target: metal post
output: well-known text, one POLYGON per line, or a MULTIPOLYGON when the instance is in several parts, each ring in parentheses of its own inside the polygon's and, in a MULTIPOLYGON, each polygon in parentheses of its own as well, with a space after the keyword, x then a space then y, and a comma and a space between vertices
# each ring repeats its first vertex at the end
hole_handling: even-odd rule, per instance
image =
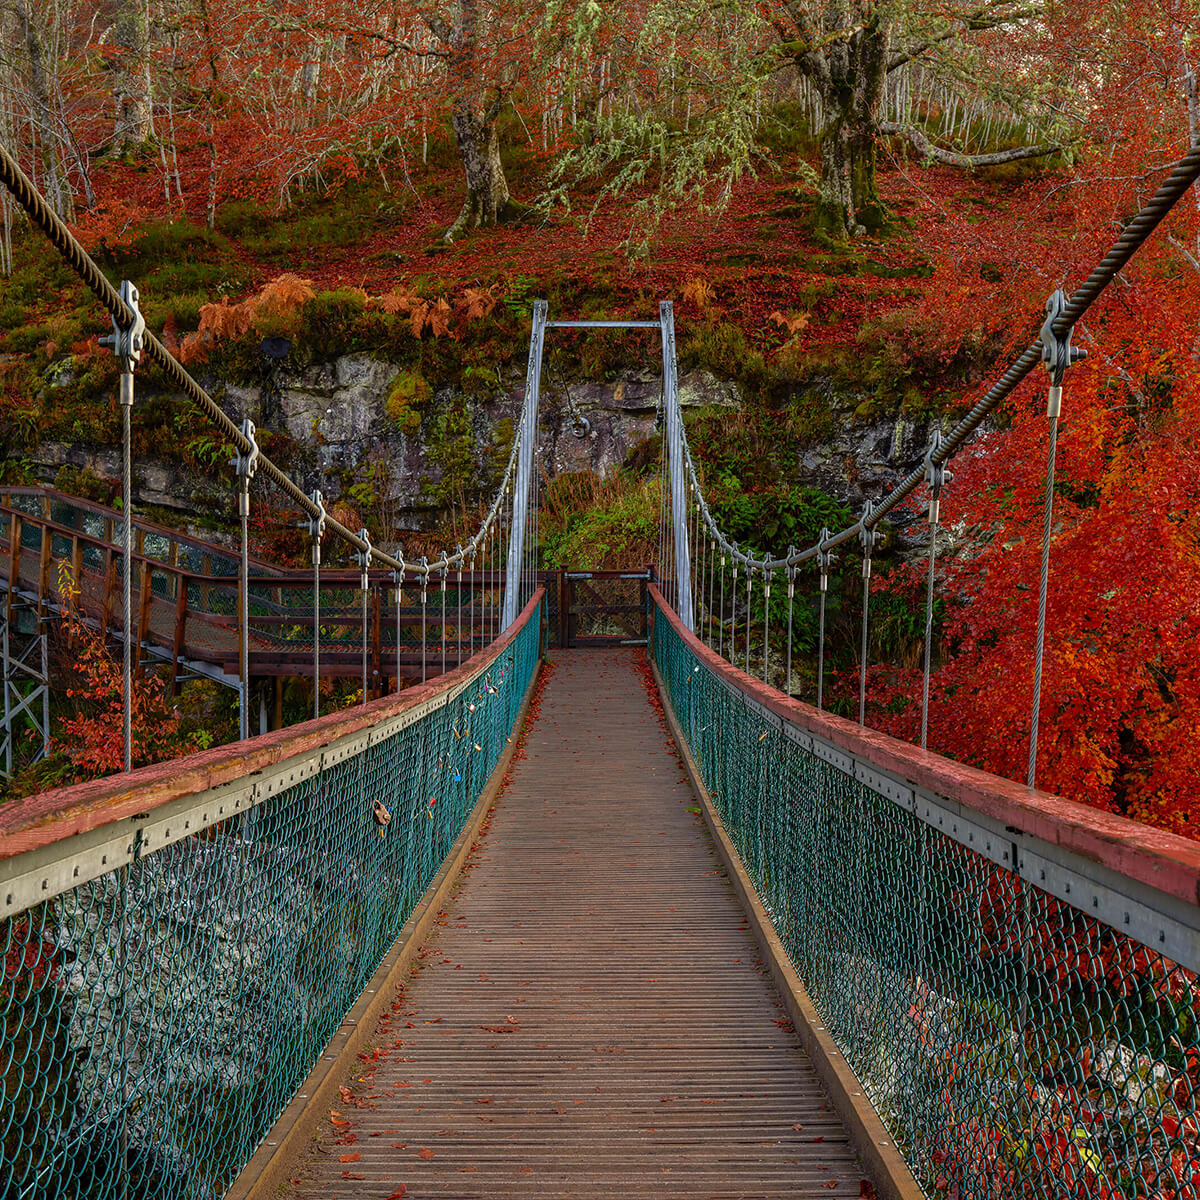
POLYGON ((457 561, 456 582, 456 644, 457 648, 456 659, 456 666, 461 666, 463 660, 462 651, 462 580, 463 550, 460 543, 456 550, 457 561))
POLYGON ((793 694, 792 659, 793 643, 793 617, 795 586, 797 567, 791 560, 796 552, 794 546, 789 545, 788 554, 787 578, 788 582, 788 622, 787 643, 786 690, 789 697, 793 694))
POLYGON ((246 417, 241 430, 249 445, 249 450, 244 453, 239 449, 231 463, 239 480, 240 554, 239 571, 239 734, 241 741, 249 738, 249 660, 248 637, 249 627, 248 606, 248 520, 250 509, 250 484, 256 471, 259 448, 255 438, 255 425, 250 419, 246 417))
POLYGON ((730 594, 731 600, 730 623, 730 652, 729 659, 730 663, 736 665, 736 613, 737 591, 738 561, 736 557, 731 556, 731 589, 730 594))
POLYGON ((368 645, 369 641, 368 622, 369 569, 372 561, 372 551, 368 531, 364 528, 359 530, 359 536, 364 544, 364 549, 356 553, 356 558, 360 567, 360 579, 362 603, 362 694, 361 703, 366 705, 368 696, 368 645))
POLYGON ((3 688, 5 775, 11 777, 13 770, 13 737, 10 692, 10 638, 9 627, 12 614, 8 613, 2 618, 3 688))
POLYGON ((421 559, 422 574, 421 579, 421 675, 422 683, 426 682, 427 674, 427 590, 429 574, 429 570, 427 557, 423 555, 421 559))
POLYGON ((395 587, 395 594, 396 616, 395 622, 396 660, 396 692, 398 693, 402 690, 401 659, 401 630, 402 589, 404 577, 404 562, 402 553, 400 557, 401 566, 399 570, 393 571, 392 576, 395 587))
POLYGON ((769 615, 771 584, 771 573, 764 572, 765 581, 764 586, 764 645, 763 682, 769 684, 769 615))
POLYGON ((313 584, 313 718, 320 718, 320 581, 321 545, 326 526, 326 512, 320 490, 315 490, 310 497, 318 510, 317 516, 309 519, 308 529, 312 542, 313 584))
POLYGON ((1046 303, 1047 317, 1041 332, 1042 359, 1051 375, 1051 385, 1048 390, 1047 413, 1050 425, 1047 459, 1044 524, 1040 575, 1039 602, 1035 650, 1034 690, 1031 708, 1031 723, 1027 783, 1030 788, 1035 786, 1044 655, 1049 570, 1058 428, 1062 399, 1062 387, 1066 370, 1077 361, 1086 357, 1086 351, 1071 347, 1072 329, 1062 338, 1054 332, 1054 324, 1066 308, 1066 296, 1058 289, 1046 303))
MULTIPOLYGON (((476 550, 473 545, 470 555, 469 568, 471 598, 468 605, 469 618, 468 622, 469 636, 468 658, 473 657, 475 649, 474 640, 476 613, 475 599, 478 594, 478 578, 476 572, 476 550)), ((461 620, 461 594, 460 596, 460 622, 461 620)))
POLYGON ((874 510, 874 503, 868 500, 863 518, 863 526, 859 536, 864 552, 862 573, 863 579, 863 606, 861 640, 859 714, 858 722, 861 726, 865 724, 865 704, 868 646, 869 620, 869 607, 872 551, 879 535, 866 525, 874 510))
POLYGON ((925 475, 930 491, 928 514, 930 543, 929 547, 924 647, 920 746, 925 749, 928 743, 928 719, 931 671, 931 655, 936 555, 936 542, 940 511, 940 498, 943 486, 950 477, 943 463, 934 463, 934 458, 943 440, 941 434, 935 431, 930 449, 926 456, 925 475))
POLYGON ((751 601, 752 595, 752 569, 747 565, 746 574, 746 621, 745 672, 750 675, 750 664, 752 621, 751 601))
POLYGON ((134 369, 140 359, 144 344, 145 324, 139 308, 139 291, 131 282, 127 280, 120 285, 120 297, 133 314, 133 324, 124 328, 113 318, 113 334, 101 339, 102 344, 109 345, 121 362, 120 393, 123 435, 123 705, 123 765, 126 772, 131 769, 132 753, 132 617, 132 583, 131 414, 134 401, 134 369))
POLYGON ((676 610, 682 624, 691 632, 695 627, 692 602, 690 562, 686 507, 686 488, 683 453, 683 429, 677 389, 675 341, 672 302, 664 301, 659 304, 662 333, 665 413, 666 417, 664 446, 667 456, 671 504, 671 516, 674 539, 676 610))
POLYGON ((725 573, 726 561, 726 556, 723 549, 720 559, 720 617, 718 625, 718 655, 723 658, 724 626, 725 573))
POLYGON ((824 649, 826 622, 826 607, 830 566, 832 561, 832 552, 824 547, 831 535, 828 527, 823 527, 819 538, 817 558, 820 575, 819 626, 818 655, 817 709, 823 710, 824 649))
POLYGON ((446 600, 448 567, 442 567, 440 586, 441 600, 440 629, 441 653, 441 674, 446 674, 446 659, 447 655, 446 638, 446 600))
POLYGON ((507 629, 518 617, 520 610, 520 597, 525 547, 525 537, 535 449, 541 368, 547 312, 547 301, 538 300, 534 302, 530 347, 525 392, 519 436, 520 440, 507 561, 502 628, 507 629))

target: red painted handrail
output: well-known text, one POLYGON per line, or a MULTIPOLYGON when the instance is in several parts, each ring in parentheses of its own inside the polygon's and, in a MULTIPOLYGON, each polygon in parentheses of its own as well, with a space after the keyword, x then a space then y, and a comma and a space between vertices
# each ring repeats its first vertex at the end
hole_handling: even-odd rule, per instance
POLYGON ((789 697, 722 659, 684 627, 654 584, 649 589, 657 613, 668 621, 690 650, 709 670, 772 712, 875 767, 1001 823, 1015 831, 1065 849, 1120 874, 1192 904, 1200 904, 1200 843, 1066 798, 1027 787, 856 724, 789 697))

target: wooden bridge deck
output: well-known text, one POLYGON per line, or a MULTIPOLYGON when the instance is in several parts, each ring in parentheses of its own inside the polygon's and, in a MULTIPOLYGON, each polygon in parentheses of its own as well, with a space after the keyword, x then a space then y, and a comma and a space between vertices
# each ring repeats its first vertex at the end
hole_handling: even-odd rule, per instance
POLYGON ((650 704, 632 650, 560 651, 526 746, 453 902, 421 956, 421 966, 376 1034, 376 1055, 349 1084, 324 1137, 293 1173, 296 1200, 382 1200, 405 1187, 408 1196, 503 1197, 859 1197, 862 1170, 761 966, 745 917, 719 867, 690 790, 650 704))

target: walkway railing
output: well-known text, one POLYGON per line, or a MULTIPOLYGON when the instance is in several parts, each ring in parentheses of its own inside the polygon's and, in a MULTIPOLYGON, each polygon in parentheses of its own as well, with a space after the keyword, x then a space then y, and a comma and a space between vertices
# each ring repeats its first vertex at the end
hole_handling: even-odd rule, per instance
POLYGON ((539 659, 544 596, 540 589, 505 636, 435 683, 241 744, 32 798, 0 814, 0 1015, 0 1192, 11 1197, 214 1197, 225 1190, 295 1092, 377 967, 456 839, 509 740, 539 659))
POLYGON ((985 774, 798 703, 734 668, 690 634, 654 587, 652 651, 689 753, 804 985, 926 1193, 932 1197, 1195 1197, 1200 1169, 1197 1097, 1200 1086, 1200 844, 985 774))
MULTIPOLYGON (((386 689, 387 679, 422 680, 456 666, 499 635, 504 576, 499 570, 453 570, 427 581, 419 564, 402 571, 366 570, 367 593, 365 622, 361 569, 323 569, 318 623, 323 630, 319 669, 327 676, 358 677, 367 661, 368 697, 386 689)), ((183 670, 206 671, 236 684, 239 667, 241 609, 237 558, 216 547, 143 522, 133 524, 131 628, 135 667, 147 650, 172 661, 183 670)), ((10 597, 22 591, 40 604, 60 604, 59 568, 67 567, 80 609, 106 634, 122 634, 120 514, 48 490, 26 489, 0 493, 0 561, 10 597)), ((284 675, 312 676, 317 666, 314 654, 315 597, 313 571, 285 570, 250 558, 245 610, 250 674, 257 678, 284 675)))

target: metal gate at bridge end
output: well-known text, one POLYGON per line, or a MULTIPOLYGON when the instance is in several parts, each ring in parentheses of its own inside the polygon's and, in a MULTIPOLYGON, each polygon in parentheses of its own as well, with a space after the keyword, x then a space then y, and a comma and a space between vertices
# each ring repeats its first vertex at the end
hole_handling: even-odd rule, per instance
POLYGON ((596 571, 561 570, 554 573, 557 596, 555 632, 555 642, 561 648, 645 645, 648 633, 647 614, 648 591, 652 573, 648 569, 639 571, 600 570, 596 571))

